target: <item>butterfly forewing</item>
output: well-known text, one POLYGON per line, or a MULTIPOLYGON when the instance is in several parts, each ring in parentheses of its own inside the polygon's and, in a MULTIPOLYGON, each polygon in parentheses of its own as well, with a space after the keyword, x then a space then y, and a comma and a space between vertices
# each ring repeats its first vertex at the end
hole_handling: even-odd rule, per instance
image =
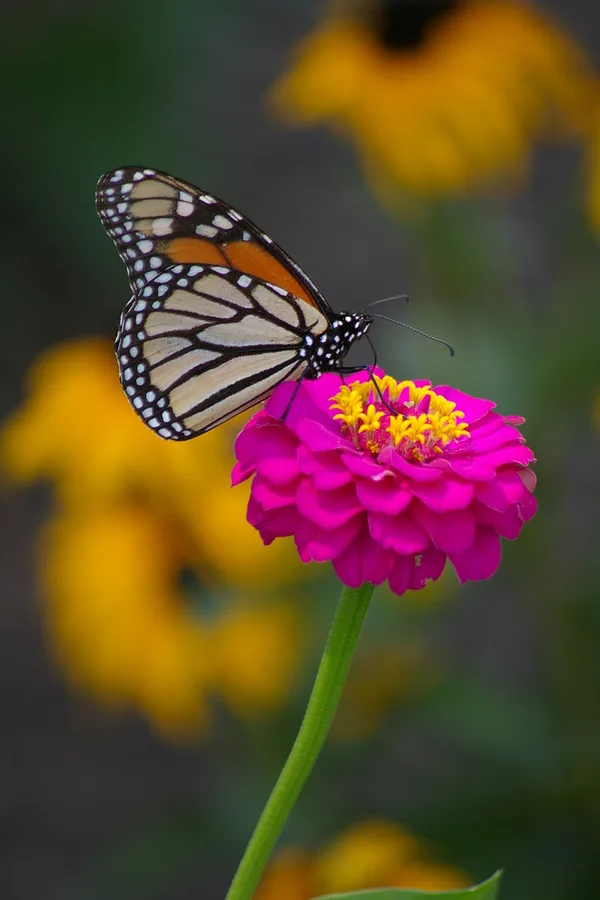
POLYGON ((329 322, 318 310, 278 286, 226 267, 195 265, 174 265, 160 272, 132 297, 122 316, 116 346, 122 385, 133 407, 146 424, 163 437, 182 441, 205 432, 266 397, 280 381, 301 376, 306 363, 299 354, 308 333, 316 338, 326 332, 329 322))
POLYGON ((278 285, 330 316, 329 306, 310 279, 284 251, 247 218, 214 196, 163 173, 138 167, 126 167, 108 172, 99 181, 96 194, 97 210, 105 228, 115 243, 124 262, 134 291, 139 292, 161 271, 171 265, 192 263, 225 266, 278 285))

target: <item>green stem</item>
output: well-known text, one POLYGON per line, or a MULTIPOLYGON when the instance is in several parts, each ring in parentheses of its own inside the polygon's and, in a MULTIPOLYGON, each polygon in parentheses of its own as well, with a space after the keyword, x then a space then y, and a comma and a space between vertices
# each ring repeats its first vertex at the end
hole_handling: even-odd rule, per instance
POLYGON ((259 820, 227 894, 225 900, 250 900, 272 851, 299 794, 311 771, 327 735, 339 701, 361 629, 374 589, 373 585, 367 584, 357 589, 343 588, 302 724, 290 754, 259 820))

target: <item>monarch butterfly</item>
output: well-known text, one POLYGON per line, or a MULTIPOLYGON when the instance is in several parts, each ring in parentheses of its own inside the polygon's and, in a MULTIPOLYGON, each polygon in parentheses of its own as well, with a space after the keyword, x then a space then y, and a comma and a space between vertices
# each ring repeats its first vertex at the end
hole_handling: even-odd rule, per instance
POLYGON ((126 266, 133 294, 123 311, 115 343, 121 383, 134 410, 146 424, 164 439, 186 440, 206 432, 266 398, 284 380, 314 379, 327 371, 339 369, 351 345, 367 333, 373 319, 365 314, 335 313, 303 270, 251 221, 215 197, 171 176, 149 169, 126 167, 106 173, 98 183, 96 195, 97 212, 126 266))

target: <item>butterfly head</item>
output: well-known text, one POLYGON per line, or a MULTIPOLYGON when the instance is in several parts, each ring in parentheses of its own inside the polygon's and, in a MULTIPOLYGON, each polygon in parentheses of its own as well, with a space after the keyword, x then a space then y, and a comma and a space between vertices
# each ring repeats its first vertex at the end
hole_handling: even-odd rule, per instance
POLYGON ((349 350, 351 345, 364 336, 372 325, 373 319, 367 315, 342 312, 333 318, 326 332, 320 335, 306 334, 305 339, 305 346, 300 353, 306 360, 308 369, 306 377, 316 378, 325 372, 337 369, 349 350))

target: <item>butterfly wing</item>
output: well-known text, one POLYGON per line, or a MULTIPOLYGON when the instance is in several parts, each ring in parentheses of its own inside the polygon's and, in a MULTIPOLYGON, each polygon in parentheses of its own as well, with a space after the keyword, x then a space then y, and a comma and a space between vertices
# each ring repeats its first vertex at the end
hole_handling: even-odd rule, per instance
POLYGON ((99 181, 96 193, 97 210, 103 225, 115 244, 126 266, 133 290, 138 293, 161 272, 171 265, 194 263, 227 267, 279 286, 317 309, 331 321, 332 315, 329 305, 302 269, 276 244, 247 218, 214 196, 163 173, 138 167, 126 167, 108 172, 99 181))
POLYGON ((306 335, 322 335, 330 323, 318 309, 278 286, 228 267, 210 265, 178 264, 161 271, 131 298, 122 315, 116 346, 122 385, 134 409, 146 424, 164 438, 183 440, 202 434, 267 397, 277 384, 287 379, 300 377, 306 364, 302 354, 306 335))

